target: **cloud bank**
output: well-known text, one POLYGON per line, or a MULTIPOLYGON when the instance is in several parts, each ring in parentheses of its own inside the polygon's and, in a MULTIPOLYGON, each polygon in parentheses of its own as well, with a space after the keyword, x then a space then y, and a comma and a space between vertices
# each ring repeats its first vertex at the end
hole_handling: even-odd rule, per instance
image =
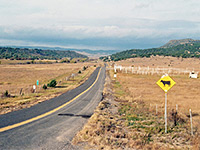
POLYGON ((41 1, 37 0, 9 0, 0 0, 1 3, 0 8, 0 45, 39 45, 56 46, 80 48, 105 49, 120 49, 141 48, 158 47, 165 43, 171 39, 191 38, 198 39, 200 38, 200 22, 199 18, 200 10, 197 6, 200 6, 200 2, 193 0, 188 1, 184 0, 170 0, 166 1, 162 0, 159 1, 155 0, 125 0, 83 0, 45 0, 41 1))

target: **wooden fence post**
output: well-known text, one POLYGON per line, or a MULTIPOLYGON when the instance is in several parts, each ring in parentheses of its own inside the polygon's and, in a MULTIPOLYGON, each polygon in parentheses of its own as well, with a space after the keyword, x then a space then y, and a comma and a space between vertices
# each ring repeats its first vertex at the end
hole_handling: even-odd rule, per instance
POLYGON ((192 118, 192 113, 190 108, 189 113, 190 111, 190 116, 191 128, 191 134, 193 137, 193 131, 192 118))

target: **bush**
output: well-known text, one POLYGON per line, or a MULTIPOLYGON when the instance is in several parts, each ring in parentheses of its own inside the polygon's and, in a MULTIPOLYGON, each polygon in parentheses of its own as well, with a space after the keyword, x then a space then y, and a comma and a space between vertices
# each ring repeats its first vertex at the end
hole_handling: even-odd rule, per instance
POLYGON ((4 94, 5 97, 9 97, 9 94, 7 89, 6 92, 4 94))
POLYGON ((47 85, 44 84, 43 87, 43 89, 47 90, 45 89, 47 89, 47 85))
POLYGON ((46 85, 49 87, 56 87, 57 83, 55 79, 53 80, 49 83, 46 85))
POLYGON ((63 59, 62 58, 61 63, 68 63, 71 62, 67 59, 63 59))
POLYGON ((81 70, 79 70, 78 73, 81 74, 81 70))
POLYGON ((87 69, 84 65, 83 70, 83 71, 87 69))
POLYGON ((11 96, 8 92, 8 90, 6 90, 5 93, 4 92, 1 96, 2 98, 5 97, 13 97, 15 96, 11 96))

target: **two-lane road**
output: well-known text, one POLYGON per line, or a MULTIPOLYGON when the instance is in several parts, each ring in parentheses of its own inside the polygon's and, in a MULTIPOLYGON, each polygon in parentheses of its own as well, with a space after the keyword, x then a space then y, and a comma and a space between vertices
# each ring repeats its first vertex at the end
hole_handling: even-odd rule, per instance
POLYGON ((88 118, 92 115, 95 108, 98 104, 102 98, 102 92, 105 79, 105 67, 96 69, 86 82, 77 88, 70 91, 60 96, 36 105, 28 109, 25 109, 0 116, 0 149, 4 150, 29 150, 33 149, 37 150, 44 149, 52 150, 69 149, 78 149, 70 144, 70 143, 75 134, 80 130, 87 121, 88 118))

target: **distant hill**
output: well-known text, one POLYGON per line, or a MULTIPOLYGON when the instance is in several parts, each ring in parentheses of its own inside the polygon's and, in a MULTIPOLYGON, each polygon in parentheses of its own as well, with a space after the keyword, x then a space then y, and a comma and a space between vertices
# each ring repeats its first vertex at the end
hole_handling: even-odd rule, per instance
MULTIPOLYGON (((116 61, 123 60, 125 59, 139 57, 149 57, 153 55, 156 56, 156 55, 163 56, 181 57, 185 58, 189 58, 193 57, 200 58, 200 42, 197 41, 199 40, 193 40, 193 43, 191 39, 189 40, 185 40, 185 43, 181 43, 184 41, 178 40, 180 41, 176 40, 178 42, 174 42, 176 46, 171 46, 173 45, 166 47, 155 48, 147 49, 133 49, 120 52, 113 54, 109 56, 103 57, 101 57, 99 58, 105 61, 111 61, 109 60, 116 61), (178 43, 180 44, 178 45, 176 45, 178 43)), ((171 42, 170 42, 168 43, 173 43, 171 42)), ((173 41, 175 41, 174 39, 173 41)))
POLYGON ((82 49, 78 49, 74 51, 81 52, 83 54, 84 54, 91 57, 97 57, 110 55, 116 53, 120 51, 118 50, 90 50, 86 49, 80 50, 82 49))
POLYGON ((74 58, 88 58, 87 56, 77 53, 73 51, 67 51, 49 50, 36 49, 24 48, 18 48, 4 47, 0 47, 0 59, 9 59, 26 60, 43 59, 53 59, 55 60, 65 58, 65 57, 73 59, 74 58))
POLYGON ((120 51, 118 50, 98 50, 82 49, 70 48, 54 47, 37 46, 10 46, 13 48, 22 48, 37 49, 48 50, 52 50, 67 51, 65 50, 75 51, 82 54, 87 56, 90 57, 97 57, 110 55, 116 53, 120 51))
POLYGON ((189 44, 196 43, 200 43, 200 40, 186 39, 183 39, 179 40, 171 40, 160 48, 167 48, 179 45, 189 44))

